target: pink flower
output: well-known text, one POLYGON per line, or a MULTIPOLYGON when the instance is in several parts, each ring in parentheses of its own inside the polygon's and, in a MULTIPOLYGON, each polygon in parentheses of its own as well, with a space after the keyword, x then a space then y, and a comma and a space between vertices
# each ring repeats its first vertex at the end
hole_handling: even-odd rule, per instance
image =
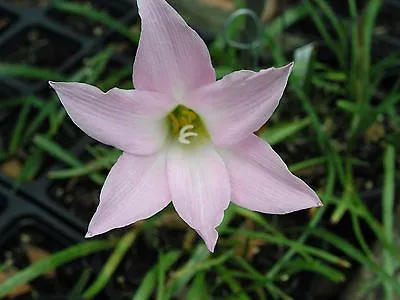
POLYGON ((81 83, 60 83, 50 82, 72 120, 88 135, 105 144, 121 149, 123 153, 108 175, 100 195, 100 203, 90 223, 86 237, 91 237, 150 217, 167 206, 171 200, 180 217, 202 237, 210 251, 214 251, 218 235, 216 228, 221 222, 230 200, 243 207, 264 213, 281 214, 322 205, 317 195, 300 179, 291 174, 284 163, 271 147, 253 134, 271 115, 277 106, 282 95, 292 68, 292 64, 279 68, 272 68, 258 72, 248 71, 235 72, 217 81, 206 45, 165 0, 137 0, 142 23, 142 32, 134 66, 133 80, 136 90, 123 90, 114 88, 105 93, 95 87, 81 83))

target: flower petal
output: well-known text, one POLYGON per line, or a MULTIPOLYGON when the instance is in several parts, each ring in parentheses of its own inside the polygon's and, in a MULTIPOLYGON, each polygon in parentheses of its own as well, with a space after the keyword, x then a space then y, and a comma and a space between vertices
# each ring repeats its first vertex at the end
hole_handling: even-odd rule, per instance
POLYGON ((215 72, 213 68, 208 50, 205 44, 195 31, 189 27, 181 17, 165 0, 138 0, 137 2, 142 22, 141 36, 134 66, 134 84, 136 89, 169 93, 170 95, 174 95, 179 102, 183 96, 187 91, 215 81, 215 72))
POLYGON ((223 158, 230 176, 232 192, 232 201, 241 206, 258 212, 277 214, 283 214, 303 209, 322 206, 322 204, 315 192, 305 183, 300 179, 292 174, 276 152, 271 147, 256 136, 253 135, 248 138, 237 145, 228 150, 221 152, 223 158))
POLYGON ((110 145, 130 153, 139 154, 149 154, 157 151, 163 146, 169 127, 165 125, 167 113, 177 104, 160 94, 133 90, 123 90, 114 88, 105 93, 93 86, 81 83, 75 83, 49 82, 58 95, 67 112, 76 125, 93 138, 105 144, 110 145))
POLYGON ((170 190, 173 204, 180 217, 190 226, 198 232, 205 242, 209 250, 213 252, 218 236, 218 232, 214 229, 222 222, 224 211, 228 206, 230 201, 230 187, 229 178, 224 163, 221 158, 211 145, 205 145, 193 148, 180 145, 173 145, 169 151, 167 159, 167 170, 170 190))
POLYGON ((86 237, 91 237, 95 235, 101 234, 115 228, 126 226, 140 220, 148 218, 160 211, 170 203, 170 197, 166 169, 166 152, 161 150, 158 154, 147 156, 137 156, 125 153, 121 156, 110 172, 105 182, 100 195, 100 203, 90 223, 86 237))
POLYGON ((277 106, 285 88, 293 63, 281 68, 272 68, 258 72, 246 71, 235 72, 214 83, 199 89, 188 96, 187 106, 199 113, 203 120, 214 143, 218 145, 232 145, 244 139, 260 128, 269 118, 277 106))

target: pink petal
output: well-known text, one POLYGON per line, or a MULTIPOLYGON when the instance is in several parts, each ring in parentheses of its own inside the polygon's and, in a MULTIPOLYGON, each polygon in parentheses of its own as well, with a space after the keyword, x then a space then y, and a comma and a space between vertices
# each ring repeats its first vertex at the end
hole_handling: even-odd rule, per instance
POLYGON ((50 85, 54 88, 67 112, 76 125, 93 138, 105 144, 110 145, 130 153, 139 154, 148 154, 156 152, 163 146, 168 130, 166 123, 166 115, 176 104, 160 94, 133 90, 123 90, 114 88, 105 93, 93 86, 81 83, 74 83, 50 82, 50 85))
POLYGON ((199 113, 203 120, 214 143, 218 145, 232 145, 244 139, 260 128, 269 118, 277 107, 286 85, 293 63, 281 68, 271 68, 257 73, 250 71, 241 71, 233 73, 216 82, 199 89, 188 96, 187 106, 199 113))
POLYGON ((252 135, 245 140, 226 151, 220 152, 223 158, 228 170, 230 176, 232 192, 232 201, 241 206, 258 212, 277 214, 283 214, 303 209, 322 206, 322 204, 315 192, 305 183, 300 179, 292 174, 276 152, 271 147, 256 136, 252 135))
POLYGON ((142 22, 142 28, 140 41, 136 56, 134 67, 134 82, 136 89, 161 92, 165 92, 174 95, 178 101, 184 101, 181 98, 187 91, 215 81, 215 72, 213 68, 208 50, 205 44, 195 31, 191 29, 173 8, 165 0, 138 0, 137 2, 142 22))
POLYGON ((126 226, 140 220, 148 218, 160 211, 170 203, 170 197, 166 169, 166 152, 162 150, 157 155, 141 156, 137 156, 125 153, 121 156, 110 172, 101 191, 100 198, 100 203, 90 223, 86 237, 91 237, 108 231, 112 229, 126 226))
POLYGON ((193 148, 180 145, 173 145, 168 154, 167 163, 168 178, 172 200, 176 210, 182 219, 190 226, 198 232, 205 242, 209 250, 213 252, 218 236, 218 232, 214 229, 222 222, 224 211, 228 206, 230 201, 230 187, 229 178, 224 163, 213 147, 209 145, 193 148))

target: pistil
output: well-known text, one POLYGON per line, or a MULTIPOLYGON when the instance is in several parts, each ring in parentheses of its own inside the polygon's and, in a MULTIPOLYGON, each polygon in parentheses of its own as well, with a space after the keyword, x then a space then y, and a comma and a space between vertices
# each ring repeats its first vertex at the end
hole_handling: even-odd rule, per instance
POLYGON ((169 120, 170 126, 171 136, 175 139, 180 143, 184 145, 189 145, 193 143, 197 143, 200 139, 199 138, 208 136, 199 116, 195 112, 188 108, 182 105, 178 105, 169 115, 169 120))
POLYGON ((194 128, 194 126, 192 125, 187 125, 183 127, 182 127, 179 132, 179 136, 178 141, 183 144, 189 144, 191 143, 190 140, 186 139, 189 137, 195 137, 199 135, 195 132, 188 132, 186 131, 194 128))

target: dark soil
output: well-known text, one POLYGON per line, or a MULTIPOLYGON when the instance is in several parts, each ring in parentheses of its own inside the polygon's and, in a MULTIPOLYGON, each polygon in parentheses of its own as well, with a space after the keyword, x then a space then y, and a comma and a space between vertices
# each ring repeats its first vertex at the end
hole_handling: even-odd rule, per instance
POLYGON ((1 194, 0 195, 0 217, 1 215, 6 208, 7 203, 6 200, 7 200, 5 196, 1 194))
POLYGON ((49 2, 49 0, 6 0, 6 1, 11 3, 17 6, 17 7, 30 8, 42 8, 47 6, 49 2))
POLYGON ((100 192, 100 187, 96 185, 87 178, 75 178, 77 179, 63 180, 56 180, 49 190, 49 197, 59 205, 63 207, 88 224, 95 211, 98 204, 100 192))
POLYGON ((24 30, 12 38, 8 42, 0 51, 0 55, 4 60, 4 62, 12 63, 27 64, 35 66, 39 66, 45 68, 56 69, 64 63, 69 58, 75 54, 80 49, 79 44, 67 38, 54 33, 47 29, 39 27, 32 27, 24 30))
MULTIPOLYGON (((107 29, 104 25, 98 22, 94 22, 87 18, 87 17, 63 12, 59 10, 55 9, 51 9, 46 12, 47 17, 59 24, 66 26, 72 30, 76 33, 81 34, 88 36, 95 37, 101 37, 107 29)), ((86 1, 88 0, 75 0, 70 2, 74 3, 83 4, 96 9, 97 11, 104 12, 118 19, 124 16, 127 10, 133 9, 133 5, 126 5, 125 3, 119 2, 118 5, 109 5, 108 1, 98 0, 86 1)))
MULTIPOLYGON (((52 253, 65 248, 69 244, 64 244, 59 233, 53 232, 51 226, 36 221, 32 219, 24 219, 15 223, 11 229, 14 233, 10 239, 6 241, 2 241, 0 257, 0 261, 9 261, 16 269, 21 270, 34 262, 44 258, 52 253)), ((88 262, 90 257, 69 263, 47 273, 43 276, 31 281, 31 296, 25 295, 16 299, 29 299, 34 295, 40 295, 39 298, 42 299, 48 295, 56 295, 65 297, 73 288, 77 280, 85 269, 92 268, 88 262)))
POLYGON ((9 12, 4 10, 0 10, 0 35, 11 25, 12 25, 17 18, 15 15, 9 12))

